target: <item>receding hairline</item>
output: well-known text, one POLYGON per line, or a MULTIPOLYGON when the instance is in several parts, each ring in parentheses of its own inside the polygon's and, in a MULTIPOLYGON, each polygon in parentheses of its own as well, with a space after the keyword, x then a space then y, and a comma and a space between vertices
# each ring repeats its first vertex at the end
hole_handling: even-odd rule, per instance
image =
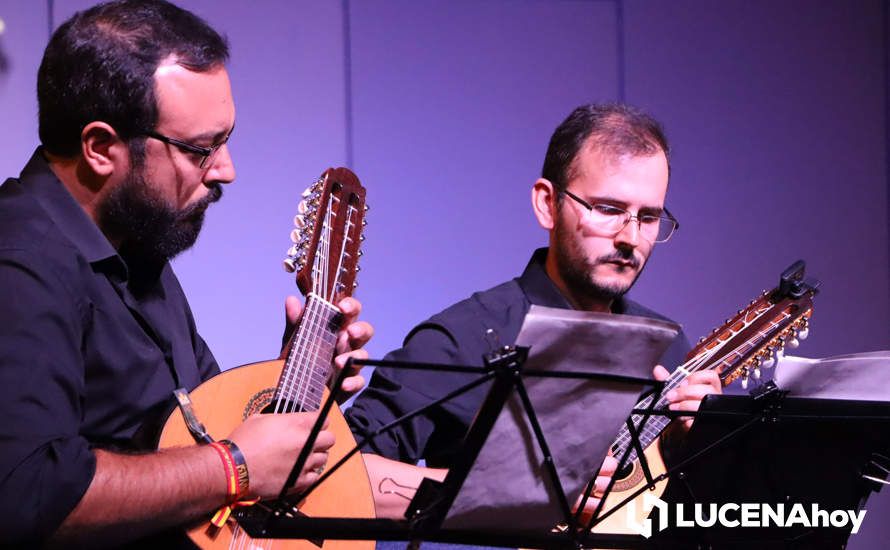
POLYGON ((590 151, 601 153, 603 159, 611 166, 632 158, 650 158, 662 153, 670 174, 670 164, 667 151, 654 139, 648 139, 642 140, 649 146, 643 147, 627 147, 614 143, 602 134, 591 134, 584 141, 576 154, 567 167, 565 175, 565 183, 566 187, 579 176, 579 158, 583 152, 590 151))

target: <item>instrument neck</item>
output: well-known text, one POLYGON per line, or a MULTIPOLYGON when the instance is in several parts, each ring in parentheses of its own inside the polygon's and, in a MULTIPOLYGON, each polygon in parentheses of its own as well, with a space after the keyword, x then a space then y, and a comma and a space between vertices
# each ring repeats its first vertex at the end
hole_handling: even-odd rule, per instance
POLYGON ((341 313, 333 304, 311 292, 307 297, 304 312, 291 344, 275 394, 275 399, 279 402, 289 403, 288 410, 305 411, 316 411, 321 407, 323 393, 332 370, 331 363, 334 356, 341 313))

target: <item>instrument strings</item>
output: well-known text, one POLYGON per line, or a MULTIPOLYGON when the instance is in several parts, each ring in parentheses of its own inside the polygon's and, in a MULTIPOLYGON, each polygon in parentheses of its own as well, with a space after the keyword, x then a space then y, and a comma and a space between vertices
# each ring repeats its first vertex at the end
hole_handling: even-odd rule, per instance
MULTIPOLYGON (((765 341, 773 330, 780 327, 781 323, 790 316, 784 311, 779 319, 769 322, 764 329, 757 331, 718 362, 714 365, 709 365, 711 359, 719 354, 732 338, 718 341, 718 345, 706 350, 692 358, 675 370, 666 381, 664 390, 654 408, 661 408, 668 404, 664 394, 676 387, 692 373, 722 365, 728 366, 730 360, 733 355, 742 356, 759 344, 765 341)), ((649 419, 640 434, 645 439, 654 440, 669 421, 667 417, 656 416, 649 419)), ((631 443, 631 436, 627 427, 623 425, 612 447, 623 452, 631 443)), ((765 315, 768 309, 758 314, 750 321, 746 321, 740 332, 765 315)), ((635 408, 646 408, 652 400, 651 396, 640 401, 635 408)), ((643 416, 636 414, 631 416, 636 425, 643 416)), ((630 458, 635 458, 635 452, 630 458)))
POLYGON ((323 389, 330 371, 329 363, 335 349, 337 336, 331 328, 331 319, 340 312, 331 302, 341 286, 342 268, 351 231, 357 225, 353 219, 358 211, 352 204, 347 204, 344 236, 337 255, 336 268, 333 285, 330 276, 330 257, 332 220, 334 216, 334 202, 341 201, 331 194, 328 200, 328 206, 319 239, 318 252, 315 256, 313 266, 313 290, 307 297, 306 309, 288 357, 285 375, 279 385, 278 398, 274 412, 314 411, 320 408, 323 389))
MULTIPOLYGON (((337 334, 331 328, 331 319, 340 312, 331 302, 342 285, 340 281, 348 242, 352 241, 351 233, 356 224, 354 218, 359 209, 348 203, 344 235, 338 255, 333 285, 330 280, 330 269, 331 231, 334 214, 334 202, 341 200, 330 193, 312 269, 313 273, 312 292, 308 295, 302 318, 289 351, 284 374, 276 392, 275 414, 319 410, 321 403, 322 392, 328 377, 330 360, 335 349, 337 334)), ((230 549, 273 549, 275 539, 253 539, 236 523, 231 523, 232 535, 228 545, 230 549)))

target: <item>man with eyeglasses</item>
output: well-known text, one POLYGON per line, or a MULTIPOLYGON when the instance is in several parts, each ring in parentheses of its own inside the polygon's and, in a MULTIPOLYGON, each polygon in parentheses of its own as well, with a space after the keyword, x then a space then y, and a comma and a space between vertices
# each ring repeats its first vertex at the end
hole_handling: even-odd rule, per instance
MULTIPOLYGON (((403 347, 386 356, 392 360, 479 365, 492 344, 486 334, 492 329, 502 346, 514 343, 531 303, 551 307, 659 318, 666 318, 624 296, 641 273, 656 244, 666 243, 680 225, 664 205, 669 180, 668 145, 660 124, 651 117, 623 104, 579 106, 556 130, 551 138, 540 178, 532 185, 532 208, 540 226, 549 232, 549 248, 536 250, 521 276, 488 290, 477 293, 421 323, 407 335, 403 347)), ((407 508, 406 488, 416 488, 423 477, 442 479, 487 390, 486 385, 440 405, 430 412, 413 418, 407 425, 377 437, 365 458, 374 488, 378 515, 397 517, 407 508), (412 466, 423 458, 428 468, 412 466)), ((396 418, 439 399, 473 379, 471 374, 376 368, 369 385, 346 415, 357 436, 368 436, 396 418)), ((673 410, 696 410, 705 394, 721 392, 719 380, 712 371, 694 373, 685 384, 666 394, 673 410)), ((682 363, 691 346, 681 332, 660 361, 671 369, 682 363)), ((618 463, 608 456, 595 483, 598 494, 604 490, 618 463)), ((667 432, 672 440, 689 428, 692 418, 675 421, 667 432)), ((665 380, 669 371, 657 365, 654 376, 665 380)), ((595 507, 595 498, 587 506, 595 507)))
MULTIPOLYGON (((227 70, 227 41, 198 17, 162 0, 126 0, 103 4, 74 15, 55 31, 46 49, 38 74, 39 132, 42 143, 18 178, 7 180, 0 188, 0 418, 0 546, 24 547, 63 546, 191 547, 179 526, 210 514, 239 496, 271 498, 278 495, 314 421, 314 413, 250 416, 220 446, 196 445, 154 451, 160 427, 173 406, 172 391, 180 386, 191 390, 220 370, 201 335, 168 260, 195 243, 207 208, 221 197, 223 185, 234 181, 235 171, 227 145, 235 124, 235 110, 227 70), (233 488, 233 462, 243 466, 233 488)), ((349 298, 340 303, 345 319, 335 363, 342 368, 348 356, 367 357, 361 346, 372 336, 370 324, 355 321, 361 305, 349 298)), ((330 431, 322 430, 296 485, 303 488, 316 480, 334 438, 330 431)), ((299 301, 290 297, 285 304, 290 324, 300 315, 299 301)), ((355 374, 344 381, 345 391, 357 391, 364 382, 355 374)))

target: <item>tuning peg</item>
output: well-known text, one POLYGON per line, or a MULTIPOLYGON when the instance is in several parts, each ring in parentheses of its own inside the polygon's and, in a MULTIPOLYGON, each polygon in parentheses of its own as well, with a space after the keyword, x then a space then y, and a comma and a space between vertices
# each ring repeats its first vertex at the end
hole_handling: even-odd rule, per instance
POLYGON ((761 369, 757 367, 756 366, 753 370, 753 374, 755 379, 759 380, 761 377, 761 369))
POLYGON ((353 289, 357 288, 358 287, 358 283, 359 282, 355 281, 353 283, 353 289))
POLYGON ((809 331, 808 328, 808 322, 806 318, 803 318, 800 323, 800 327, 798 330, 797 337, 801 340, 805 340, 808 336, 809 331))
POLYGON ((296 272, 296 264, 291 257, 286 257, 283 262, 283 267, 286 272, 291 273, 296 272))
POLYGON ((295 227, 299 228, 303 228, 306 224, 306 221, 304 215, 300 214, 299 214, 294 217, 294 223, 295 227))
POLYGON ((300 231, 297 229, 295 229, 291 231, 290 236, 290 240, 294 243, 299 243, 302 237, 300 231))
POLYGON ((362 226, 363 228, 367 226, 367 219, 363 218, 362 221, 362 226))
POLYGON ((359 252, 357 253, 358 257, 362 257, 363 256, 363 252, 361 249, 357 251, 359 252))
POLYGON ((362 234, 359 239, 360 242, 364 242, 365 240, 365 236, 366 235, 362 234))
POLYGON ((749 377, 747 373, 747 371, 742 377, 741 381, 741 385, 743 389, 748 389, 749 377))
POLYGON ((306 213, 308 208, 305 200, 303 200, 298 203, 298 207, 297 209, 299 214, 304 214, 306 213))
POLYGON ((368 204, 365 204, 364 207, 364 211, 366 212, 370 210, 370 208, 368 204))

